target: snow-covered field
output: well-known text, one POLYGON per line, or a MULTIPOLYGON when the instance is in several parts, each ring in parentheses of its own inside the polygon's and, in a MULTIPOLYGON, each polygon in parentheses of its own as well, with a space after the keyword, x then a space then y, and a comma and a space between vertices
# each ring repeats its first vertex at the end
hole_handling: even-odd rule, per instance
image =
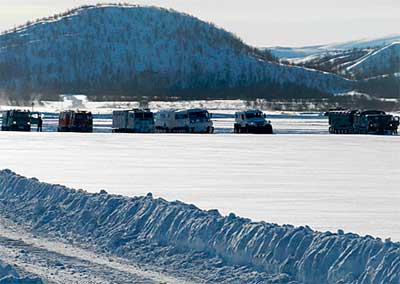
POLYGON ((204 209, 216 208, 225 214, 233 212, 241 216, 283 224, 308 225, 317 230, 336 230, 340 228, 353 232, 400 240, 400 228, 396 226, 400 213, 400 194, 398 190, 400 182, 400 171, 398 167, 400 156, 398 149, 400 137, 376 136, 286 135, 259 136, 249 135, 124 135, 101 133, 94 134, 36 133, 2 133, 0 135, 0 168, 9 168, 21 174, 53 183, 59 183, 96 192, 105 187, 108 192, 132 196, 153 192, 155 196, 192 203, 204 209))

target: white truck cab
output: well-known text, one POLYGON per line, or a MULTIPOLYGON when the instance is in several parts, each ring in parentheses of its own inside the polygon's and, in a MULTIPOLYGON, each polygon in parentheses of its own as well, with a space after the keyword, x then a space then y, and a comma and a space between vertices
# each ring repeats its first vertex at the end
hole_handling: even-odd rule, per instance
POLYGON ((154 116, 152 112, 148 109, 134 109, 132 110, 119 110, 113 112, 113 123, 112 127, 114 133, 154 133, 155 131, 154 116))
POLYGON ((184 110, 169 109, 165 110, 161 110, 156 114, 155 119, 155 127, 157 132, 166 133, 213 133, 214 131, 213 123, 211 120, 211 116, 207 110, 203 109, 190 109, 184 110))
POLYGON ((266 119, 266 115, 261 111, 256 109, 248 110, 240 112, 235 112, 235 116, 234 133, 244 133, 265 134, 273 134, 273 129, 270 121, 266 119))

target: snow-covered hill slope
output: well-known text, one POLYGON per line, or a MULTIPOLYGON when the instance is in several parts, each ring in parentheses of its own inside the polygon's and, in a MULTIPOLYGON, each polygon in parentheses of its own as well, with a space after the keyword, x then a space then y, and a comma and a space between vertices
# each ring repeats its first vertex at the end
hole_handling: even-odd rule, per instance
POLYGON ((274 55, 280 58, 289 59, 297 58, 298 59, 303 59, 306 57, 321 55, 321 54, 334 53, 352 49, 362 49, 379 48, 390 44, 396 42, 400 42, 400 35, 392 35, 388 36, 374 39, 364 39, 352 41, 341 43, 336 43, 332 44, 311 46, 297 47, 272 47, 268 48, 272 53, 274 55))
POLYGON ((38 278, 20 277, 17 271, 9 264, 5 264, 1 259, 0 261, 0 284, 43 284, 42 280, 38 278))
POLYGON ((351 89, 352 82, 332 74, 269 62, 258 50, 247 45, 230 33, 193 17, 170 10, 152 7, 112 5, 98 5, 79 8, 57 16, 38 21, 5 33, 0 36, 0 88, 10 93, 84 93, 92 95, 112 94, 135 95, 173 95, 182 90, 194 90, 205 95, 218 91, 238 88, 245 93, 247 87, 263 87, 263 90, 272 90, 270 86, 281 87, 293 84, 305 88, 315 89, 327 93, 335 93, 351 89))
POLYGON ((227 217, 223 217, 216 211, 202 211, 194 206, 178 202, 170 202, 160 199, 153 199, 151 195, 133 198, 109 195, 103 191, 97 194, 91 194, 66 188, 62 186, 42 183, 35 179, 29 179, 19 176, 8 170, 0 171, 0 213, 32 227, 34 231, 40 234, 54 235, 71 241, 91 243, 100 249, 120 256, 145 260, 150 254, 161 267, 175 266, 176 269, 191 271, 193 276, 200 272, 196 268, 200 267, 212 279, 199 278, 208 283, 244 283, 339 284, 394 284, 400 282, 400 243, 394 243, 389 240, 384 242, 369 236, 364 237, 340 231, 336 234, 316 232, 307 227, 280 226, 263 222, 253 222, 231 214, 227 217), (204 257, 214 259, 203 267, 204 257), (176 266, 179 259, 184 259, 180 266, 176 266), (243 271, 235 276, 238 269, 243 271), (251 268, 256 269, 248 274, 251 268))
POLYGON ((400 40, 399 42, 393 43, 365 56, 352 65, 347 68, 346 71, 353 74, 359 74, 365 77, 370 77, 388 74, 394 74, 400 72, 400 40))
POLYGON ((6 264, 2 261, 0 259, 0 279, 4 278, 5 277, 14 276, 14 277, 18 275, 14 268, 8 264, 6 264))
MULTIPOLYGON (((387 98, 400 98, 400 80, 397 74, 400 74, 400 42, 394 42, 382 47, 372 47, 357 49, 350 49, 335 51, 313 55, 304 58, 290 59, 293 64, 304 67, 338 74, 342 76, 358 80, 356 89, 360 92, 373 96, 387 98)), ((386 42, 382 40, 370 43, 378 44, 386 42)), ((391 40, 396 40, 394 36, 391 40)), ((357 45, 362 47, 364 45, 357 45)))

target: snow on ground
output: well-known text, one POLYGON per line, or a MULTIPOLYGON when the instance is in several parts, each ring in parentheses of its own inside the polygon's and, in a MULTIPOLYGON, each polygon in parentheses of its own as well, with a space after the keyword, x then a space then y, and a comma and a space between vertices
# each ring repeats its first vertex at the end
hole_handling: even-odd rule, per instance
POLYGON ((231 212, 257 220, 264 220, 281 224, 308 225, 320 231, 342 229, 353 232, 400 240, 400 227, 392 224, 398 224, 400 196, 398 189, 400 182, 400 170, 398 166, 400 159, 398 148, 400 137, 388 136, 286 135, 257 136, 253 135, 148 135, 49 133, 11 133, 1 132, 0 137, 0 169, 9 168, 25 176, 36 177, 48 182, 58 183, 95 192, 104 187, 108 192, 130 196, 144 195, 152 191, 155 196, 192 203, 204 209, 218 208, 224 215, 231 212))
MULTIPOLYGON (((32 274, 39 275, 48 283, 61 284, 103 284, 107 283, 130 284, 177 284, 175 283, 188 284, 192 283, 169 276, 153 267, 149 267, 145 265, 139 265, 122 259, 107 255, 97 253, 84 248, 80 248, 77 244, 68 244, 53 239, 43 238, 39 238, 21 227, 21 224, 18 226, 3 218, 0 222, 0 258, 5 260, 17 267, 32 274)), ((10 270, 7 275, 15 275, 15 270, 10 270)), ((41 284, 34 282, 23 282, 20 284, 41 284)), ((0 280, 2 273, 1 261, 0 263, 0 280)))
MULTIPOLYGON (((113 110, 138 108, 141 104, 139 102, 131 101, 108 101, 99 102, 93 101, 89 101, 87 97, 83 95, 61 95, 62 99, 59 101, 43 101, 34 103, 34 111, 37 111, 47 113, 57 113, 64 110, 71 109, 78 109, 90 111, 95 114, 112 114, 113 110)), ((226 112, 233 114, 234 112, 249 108, 248 103, 242 100, 193 100, 191 101, 151 101, 147 103, 149 108, 153 111, 157 111, 161 109, 175 108, 176 109, 199 108, 204 108, 208 109, 212 112, 226 112)), ((4 105, 0 105, 0 111, 11 109, 27 109, 32 110, 32 107, 24 107, 4 105)), ((287 112, 287 114, 297 114, 292 112, 287 112)))
MULTIPOLYGON (((194 206, 178 202, 168 202, 162 199, 155 199, 150 195, 132 198, 110 195, 103 191, 92 194, 82 191, 77 191, 62 186, 41 183, 36 179, 27 179, 7 170, 0 172, 0 214, 25 226, 40 236, 51 236, 80 245, 88 245, 95 249, 133 261, 150 262, 169 273, 200 283, 281 284, 319 284, 323 283, 332 284, 392 284, 400 282, 400 243, 394 243, 389 240, 383 242, 370 236, 362 237, 339 230, 337 234, 316 232, 307 227, 280 226, 263 222, 257 222, 237 217, 233 214, 223 218, 217 210, 203 211, 194 206)), ((67 248, 66 252, 73 256, 74 252, 67 248)), ((47 249, 50 245, 46 243, 42 249, 47 249)), ((10 234, 8 228, 5 235, 10 234)), ((120 283, 116 277, 115 282, 120 283)))

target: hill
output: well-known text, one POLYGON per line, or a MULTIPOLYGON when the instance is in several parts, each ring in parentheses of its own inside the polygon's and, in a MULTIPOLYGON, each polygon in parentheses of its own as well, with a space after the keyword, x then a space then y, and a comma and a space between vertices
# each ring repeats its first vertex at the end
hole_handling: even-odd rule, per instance
POLYGON ((370 77, 400 72, 400 42, 396 42, 382 48, 363 57, 358 61, 354 64, 345 69, 348 72, 354 74, 359 77, 370 77))
POLYGON ((65 13, 30 23, 0 35, 0 91, 19 98, 28 98, 36 94, 49 98, 55 98, 61 93, 85 93, 92 97, 107 96, 115 97, 127 96, 131 97, 148 96, 160 98, 175 96, 186 99, 207 98, 286 96, 317 96, 345 91, 352 88, 352 82, 336 75, 272 62, 268 55, 245 44, 233 34, 191 16, 174 11, 153 7, 145 7, 126 5, 98 5, 81 7, 65 13))
POLYGON ((300 66, 337 74, 346 77, 357 80, 356 89, 361 92, 377 97, 392 98, 400 99, 400 42, 394 42, 383 47, 355 48, 347 50, 332 52, 320 55, 315 55, 300 59, 291 60, 291 63, 300 66))
POLYGON ((314 57, 318 55, 325 55, 329 53, 336 53, 345 51, 353 49, 371 49, 383 47, 392 43, 400 41, 400 35, 392 35, 373 39, 365 39, 357 40, 346 42, 329 44, 323 45, 319 45, 299 47, 271 47, 267 49, 275 56, 282 59, 294 59, 303 60, 307 57, 314 57))

